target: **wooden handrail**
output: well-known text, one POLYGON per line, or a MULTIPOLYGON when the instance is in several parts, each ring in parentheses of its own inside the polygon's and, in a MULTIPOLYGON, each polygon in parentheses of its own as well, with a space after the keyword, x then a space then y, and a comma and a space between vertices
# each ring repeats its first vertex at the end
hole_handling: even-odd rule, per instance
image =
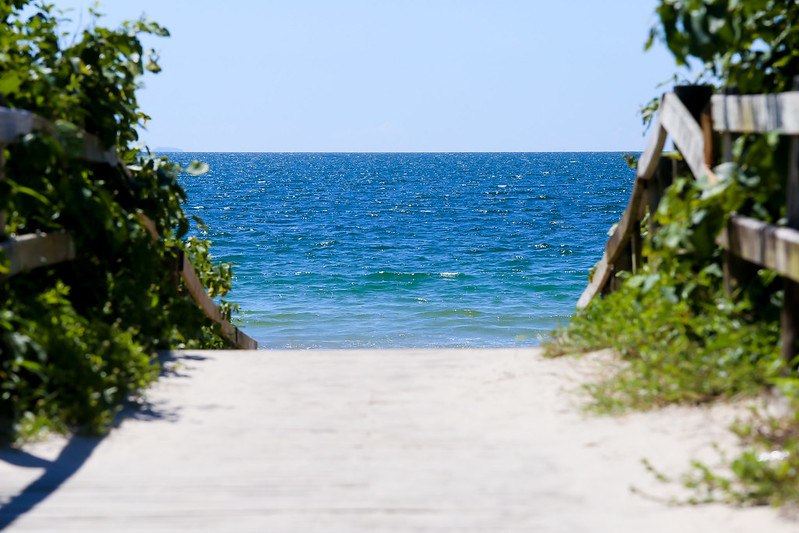
POLYGON ((662 99, 658 115, 655 120, 654 130, 648 142, 647 148, 639 158, 636 173, 636 177, 628 204, 614 232, 607 241, 602 258, 596 267, 591 281, 582 294, 577 303, 577 308, 584 308, 599 294, 603 291, 615 272, 615 266, 627 249, 628 243, 635 238, 640 239, 640 225, 648 199, 647 184, 656 171, 660 157, 668 135, 670 135, 692 173, 696 176, 705 176, 712 182, 716 182, 716 177, 706 161, 704 132, 691 113, 675 93, 666 93, 662 99))
MULTIPOLYGON (((57 130, 54 125, 45 119, 27 111, 23 110, 0 107, 0 144, 7 144, 13 142, 21 136, 34 132, 45 132, 57 138, 57 130)), ((104 149, 100 140, 96 137, 80 130, 76 130, 82 149, 80 153, 71 155, 80 159, 97 163, 104 163, 113 166, 121 165, 127 172, 127 169, 119 158, 115 150, 111 149, 104 149)))
POLYGON ((799 231, 791 228, 775 226, 749 217, 733 214, 717 239, 717 244, 741 258, 750 262, 774 271, 787 278, 799 282, 799 231))
POLYGON ((675 146, 682 155, 684 160, 695 177, 707 176, 713 182, 717 181, 705 158, 705 143, 702 129, 686 107, 674 93, 665 94, 663 99, 662 108, 658 114, 663 127, 672 138, 675 146))
MULTIPOLYGON (((642 192, 655 172, 667 135, 671 136, 690 171, 696 179, 704 177, 713 184, 718 180, 710 168, 712 161, 712 133, 722 133, 724 161, 732 161, 732 134, 773 132, 792 136, 786 199, 787 228, 732 213, 716 241, 725 251, 725 288, 732 288, 742 261, 767 268, 780 274, 784 280, 784 299, 782 317, 783 357, 790 362, 799 351, 799 264, 799 91, 777 94, 745 95, 710 95, 710 112, 701 113, 702 126, 677 95, 672 93, 664 95, 655 124, 655 129, 639 161, 630 200, 615 231, 607 242, 601 260, 597 265, 592 279, 578 301, 577 308, 587 307, 596 295, 613 288, 613 276, 618 269, 636 269, 635 261, 619 262, 640 237, 639 223, 644 205, 642 192)), ((650 210, 660 201, 658 197, 650 200, 650 210)), ((649 195, 660 193, 653 190, 649 195)))
POLYGON ((636 170, 636 179, 648 180, 653 176, 658 164, 658 159, 661 154, 667 138, 667 131, 663 126, 659 116, 655 118, 654 131, 650 138, 647 146, 645 150, 639 158, 636 170))
POLYGON ((201 281, 192 266, 190 261, 187 260, 182 250, 179 251, 178 271, 183 279, 188 290, 194 299, 203 310, 208 318, 219 324, 224 335, 237 343, 241 348, 248 349, 257 349, 257 343, 234 326, 223 316, 219 308, 208 295, 201 281))
POLYGON ((744 95, 714 95, 711 99, 711 110, 713 129, 718 132, 747 133, 758 133, 777 132, 782 135, 799 135, 799 91, 793 91, 776 94, 744 95))
MULTIPOLYGON (((39 233, 7 238, 0 243, 0 247, 9 259, 10 269, 0 279, 6 279, 16 274, 33 269, 76 259, 74 237, 63 231, 46 234, 39 233)), ((180 251, 181 260, 178 271, 192 297, 209 319, 219 324, 224 335, 238 347, 246 349, 257 349, 257 342, 226 320, 216 305, 207 294, 200 280, 189 261, 184 260, 180 251)), ((53 124, 29 111, 0 107, 0 152, 4 145, 16 141, 20 136, 34 132, 41 131, 57 137, 56 129, 53 124)), ((92 162, 119 166, 128 177, 132 177, 131 172, 119 157, 114 149, 104 149, 99 139, 91 134, 78 130, 77 134, 81 144, 81 152, 72 156, 92 162)), ((140 218, 145 228, 156 241, 160 239, 154 221, 140 213, 140 218)), ((0 211, 0 239, 4 238, 5 214, 0 211)), ((4 166, 0 159, 0 180, 4 166)))
POLYGON ((75 259, 75 244, 72 236, 64 231, 60 231, 52 233, 40 233, 28 234, 8 239, 0 243, 0 247, 5 254, 9 261, 9 272, 2 275, 0 279, 9 278, 21 272, 37 268, 75 259))
POLYGON ((35 131, 46 131, 52 134, 53 130, 51 124, 44 119, 28 111, 8 108, 4 107, 0 107, 0 140, 0 144, 7 144, 16 141, 18 137, 22 136, 35 131))

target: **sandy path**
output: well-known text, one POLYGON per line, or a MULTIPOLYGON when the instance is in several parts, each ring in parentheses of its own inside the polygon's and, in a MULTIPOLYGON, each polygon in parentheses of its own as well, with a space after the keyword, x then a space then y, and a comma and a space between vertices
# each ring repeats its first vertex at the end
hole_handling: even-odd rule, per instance
POLYGON ((732 443, 725 426, 735 414, 733 408, 675 409, 616 418, 593 418, 582 415, 577 406, 581 397, 573 392, 595 360, 544 359, 536 349, 487 350, 256 352, 192 352, 179 356, 177 373, 163 378, 148 394, 149 408, 129 418, 102 441, 75 439, 63 450, 64 440, 55 440, 0 455, 0 524, 10 521, 7 531, 99 531, 406 532, 437 531, 460 532, 796 532, 799 526, 767 508, 739 509, 722 506, 674 507, 631 493, 630 486, 664 497, 679 489, 658 484, 639 462, 643 456, 671 475, 680 473, 691 457, 713 458, 710 442, 732 443))

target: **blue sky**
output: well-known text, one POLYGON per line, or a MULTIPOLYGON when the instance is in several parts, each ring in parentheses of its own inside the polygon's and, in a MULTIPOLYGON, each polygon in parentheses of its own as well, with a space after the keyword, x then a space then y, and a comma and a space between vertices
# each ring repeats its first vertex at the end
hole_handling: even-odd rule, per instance
MULTIPOLYGON (((642 150, 645 144, 638 107, 666 89, 655 87, 677 70, 662 44, 645 54, 642 48, 654 19, 655 0, 370 0, 135 0, 106 0, 99 3, 107 26, 145 14, 168 28, 173 36, 145 41, 160 52, 163 73, 146 76, 139 103, 153 119, 141 136, 150 147, 171 146, 190 151, 529 151, 642 150)), ((91 0, 54 0, 58 8, 80 8, 70 14, 76 20, 91 0)))

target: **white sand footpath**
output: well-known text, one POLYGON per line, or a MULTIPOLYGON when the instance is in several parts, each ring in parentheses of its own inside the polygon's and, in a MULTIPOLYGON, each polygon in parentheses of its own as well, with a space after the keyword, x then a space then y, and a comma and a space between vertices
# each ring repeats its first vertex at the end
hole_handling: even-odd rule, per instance
POLYGON ((644 457, 670 475, 680 475, 693 457, 713 461, 712 441, 730 447, 735 441, 726 429, 737 408, 672 409, 617 418, 585 416, 580 410, 579 384, 596 368, 597 358, 545 360, 537 349, 468 349, 454 350, 191 352, 177 356, 177 373, 163 377, 148 393, 149 408, 130 417, 103 440, 75 439, 62 453, 63 439, 28 446, 24 452, 0 452, 0 524, 7 523, 7 531, 157 532, 164 531, 265 532, 631 532, 797 532, 799 525, 770 508, 735 508, 721 505, 671 506, 630 491, 631 486, 665 499, 683 489, 658 483, 639 461, 644 457))

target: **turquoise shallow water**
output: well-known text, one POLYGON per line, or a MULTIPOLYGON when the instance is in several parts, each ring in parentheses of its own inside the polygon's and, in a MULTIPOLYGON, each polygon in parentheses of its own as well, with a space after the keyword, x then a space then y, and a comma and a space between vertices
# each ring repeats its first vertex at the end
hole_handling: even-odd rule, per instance
POLYGON ((330 153, 176 153, 169 157, 184 164, 194 159, 208 163, 212 171, 202 176, 180 178, 190 200, 185 209, 207 222, 215 258, 233 263, 236 280, 227 298, 241 305, 241 326, 265 348, 440 347, 466 346, 479 347, 534 345, 559 323, 566 323, 607 238, 607 230, 622 214, 634 176, 619 153, 330 153))

